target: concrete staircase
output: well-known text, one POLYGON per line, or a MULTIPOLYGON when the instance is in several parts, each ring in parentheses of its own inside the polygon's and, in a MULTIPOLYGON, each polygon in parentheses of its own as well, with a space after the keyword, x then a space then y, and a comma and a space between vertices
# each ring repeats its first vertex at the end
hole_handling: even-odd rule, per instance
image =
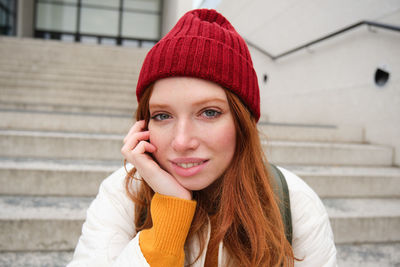
MULTIPOLYGON (((108 174, 122 165, 122 158, 119 152, 123 137, 132 123, 132 116, 136 106, 134 88, 145 50, 62 43, 50 41, 7 38, 0 38, 0 266, 64 266, 70 260, 84 221, 86 209, 97 192, 99 184, 108 174)), ((260 123, 259 128, 264 133, 261 137, 270 160, 293 171, 303 178, 322 198, 329 213, 337 245, 339 266, 398 266, 400 257, 400 169, 392 166, 393 148, 364 143, 362 129, 350 127, 268 124, 260 123)))

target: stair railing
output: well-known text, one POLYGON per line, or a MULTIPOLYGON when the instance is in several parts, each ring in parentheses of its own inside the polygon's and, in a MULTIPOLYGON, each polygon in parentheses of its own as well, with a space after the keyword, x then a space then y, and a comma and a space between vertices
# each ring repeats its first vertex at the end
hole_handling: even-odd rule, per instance
POLYGON ((332 33, 299 46, 277 55, 273 55, 246 39, 245 39, 248 45, 254 48, 259 51, 273 60, 276 60, 303 49, 331 38, 358 27, 364 25, 391 30, 398 32, 400 32, 400 27, 398 26, 385 24, 371 21, 364 20, 346 27, 338 30, 332 33))

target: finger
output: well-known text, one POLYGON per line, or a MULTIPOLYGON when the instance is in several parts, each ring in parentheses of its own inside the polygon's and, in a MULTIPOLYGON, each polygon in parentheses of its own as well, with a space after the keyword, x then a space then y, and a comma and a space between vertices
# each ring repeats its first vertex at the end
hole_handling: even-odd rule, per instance
POLYGON ((145 121, 143 120, 139 121, 137 121, 130 129, 128 133, 124 138, 124 144, 128 138, 132 135, 132 133, 141 131, 145 126, 145 121))
POLYGON ((151 157, 146 152, 150 153, 154 153, 156 151, 156 147, 153 145, 145 141, 140 141, 138 145, 132 150, 122 152, 124 156, 128 162, 134 165, 137 169, 138 170, 142 168, 148 169, 152 167, 155 163, 151 157))
POLYGON ((145 121, 143 120, 139 120, 141 121, 137 121, 130 129, 127 135, 124 137, 123 142, 125 143, 128 138, 132 133, 141 131, 145 126, 145 121))
POLYGON ((137 145, 139 141, 148 140, 149 140, 150 136, 150 132, 148 131, 144 131, 140 132, 135 132, 128 137, 126 143, 124 144, 128 145, 129 148, 130 146, 130 150, 134 149, 136 145, 137 145))
POLYGON ((146 152, 150 153, 154 153, 156 151, 156 147, 152 144, 146 141, 140 141, 136 147, 132 150, 132 153, 138 154, 136 153, 142 154, 146 152))
POLYGON ((138 132, 131 134, 132 135, 128 137, 124 145, 122 146, 121 151, 124 154, 128 153, 134 149, 140 141, 148 140, 150 135, 149 131, 144 131, 142 132, 138 132))

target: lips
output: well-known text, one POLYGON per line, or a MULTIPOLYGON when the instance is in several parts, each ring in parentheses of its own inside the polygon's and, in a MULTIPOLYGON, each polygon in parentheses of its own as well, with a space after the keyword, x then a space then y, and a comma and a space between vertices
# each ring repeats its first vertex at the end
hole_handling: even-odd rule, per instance
POLYGON ((172 165, 173 171, 180 176, 187 177, 195 175, 198 173, 207 165, 208 161, 207 159, 197 158, 178 158, 171 161, 172 165))

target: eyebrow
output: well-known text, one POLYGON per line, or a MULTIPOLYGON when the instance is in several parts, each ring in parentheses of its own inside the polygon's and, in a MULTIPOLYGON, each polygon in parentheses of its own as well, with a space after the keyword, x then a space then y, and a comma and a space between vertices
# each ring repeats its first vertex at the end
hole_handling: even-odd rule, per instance
MULTIPOLYGON (((206 99, 198 101, 193 103, 194 106, 198 106, 211 102, 219 102, 224 104, 228 101, 220 98, 208 98, 210 99, 206 99)), ((152 108, 165 108, 170 106, 167 104, 155 103, 153 104, 149 104, 149 107, 152 108)))

